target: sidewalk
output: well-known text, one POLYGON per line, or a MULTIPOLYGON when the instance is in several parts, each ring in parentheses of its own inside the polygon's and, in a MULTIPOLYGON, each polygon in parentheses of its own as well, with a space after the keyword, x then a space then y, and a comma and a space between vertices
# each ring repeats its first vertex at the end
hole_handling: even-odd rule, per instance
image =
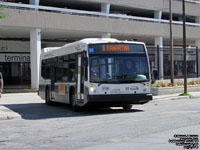
POLYGON ((14 111, 10 108, 19 109, 21 108, 19 107, 25 104, 30 104, 41 103, 43 102, 37 94, 38 93, 4 93, 3 95, 2 93, 2 98, 0 100, 0 121, 2 120, 6 120, 20 118, 22 117, 20 116, 24 114, 20 114, 14 111))
MULTIPOLYGON (((23 107, 27 107, 28 104, 30 108, 31 106, 29 105, 40 104, 44 103, 44 101, 36 94, 38 93, 13 93, 11 94, 3 94, 1 99, 0 100, 0 121, 3 120, 7 120, 11 119, 22 118, 22 116, 23 114, 18 113, 12 110, 19 110, 23 107)), ((164 95, 156 96, 153 97, 153 101, 157 102, 166 100, 176 100, 188 98, 189 99, 196 98, 200 98, 200 92, 191 92, 189 93, 193 96, 192 97, 186 96, 179 96, 179 94, 164 95)), ((38 109, 40 109, 39 107, 38 109)))
POLYGON ((168 100, 178 100, 179 99, 192 98, 190 99, 195 98, 200 98, 200 92, 189 92, 189 94, 193 95, 191 97, 187 96, 178 96, 182 93, 175 94, 163 95, 156 96, 153 96, 153 101, 157 101, 168 100))
POLYGON ((3 94, 4 93, 30 93, 37 92, 37 90, 32 89, 31 86, 27 85, 11 85, 13 86, 6 85, 4 88, 3 94))
POLYGON ((0 103, 0 122, 2 120, 7 120, 12 119, 21 118, 21 115, 4 106, 3 105, 2 107, 0 103))

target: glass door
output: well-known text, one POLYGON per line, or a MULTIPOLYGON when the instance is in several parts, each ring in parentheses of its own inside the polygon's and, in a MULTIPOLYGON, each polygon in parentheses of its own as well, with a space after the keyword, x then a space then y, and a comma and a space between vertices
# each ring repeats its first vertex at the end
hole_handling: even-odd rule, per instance
POLYGON ((27 64, 27 62, 23 63, 15 62, 4 62, 0 63, 0 72, 2 72, 3 77, 4 81, 4 85, 30 85, 31 83, 31 78, 30 65, 29 61, 27 64))

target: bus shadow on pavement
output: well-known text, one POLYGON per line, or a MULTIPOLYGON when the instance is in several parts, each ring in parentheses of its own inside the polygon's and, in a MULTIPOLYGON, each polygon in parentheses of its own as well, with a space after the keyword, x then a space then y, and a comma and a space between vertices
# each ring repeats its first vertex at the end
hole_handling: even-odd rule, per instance
POLYGON ((110 108, 84 108, 77 112, 72 111, 69 105, 64 104, 56 103, 52 106, 49 106, 44 103, 29 103, 25 104, 8 104, 2 105, 13 111, 21 116, 22 119, 33 120, 46 119, 55 118, 59 118, 78 117, 82 117, 89 116, 110 114, 125 113, 130 113, 143 112, 143 110, 135 109, 128 110, 124 110, 120 107, 115 107, 114 109, 110 108))

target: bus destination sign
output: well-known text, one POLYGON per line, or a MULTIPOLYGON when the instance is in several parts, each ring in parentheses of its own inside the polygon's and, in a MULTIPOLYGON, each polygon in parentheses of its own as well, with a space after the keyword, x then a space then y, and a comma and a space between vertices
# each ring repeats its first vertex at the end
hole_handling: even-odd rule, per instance
POLYGON ((130 52, 130 45, 102 45, 102 51, 105 52, 109 52, 111 51, 116 52, 114 51, 118 52, 122 52, 120 51, 125 52, 130 52))
POLYGON ((99 53, 135 53, 133 52, 139 53, 137 52, 143 53, 145 52, 144 45, 140 44, 94 44, 89 46, 89 52, 92 53, 96 54, 99 53))

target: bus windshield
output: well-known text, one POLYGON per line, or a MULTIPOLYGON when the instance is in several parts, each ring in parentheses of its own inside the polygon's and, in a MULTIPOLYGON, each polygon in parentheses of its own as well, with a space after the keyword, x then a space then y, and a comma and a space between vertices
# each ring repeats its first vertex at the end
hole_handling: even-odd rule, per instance
POLYGON ((91 54, 90 57, 90 82, 95 83, 129 83, 142 82, 146 82, 150 80, 149 75, 147 56, 144 54, 126 54, 122 55, 116 54, 91 54))

